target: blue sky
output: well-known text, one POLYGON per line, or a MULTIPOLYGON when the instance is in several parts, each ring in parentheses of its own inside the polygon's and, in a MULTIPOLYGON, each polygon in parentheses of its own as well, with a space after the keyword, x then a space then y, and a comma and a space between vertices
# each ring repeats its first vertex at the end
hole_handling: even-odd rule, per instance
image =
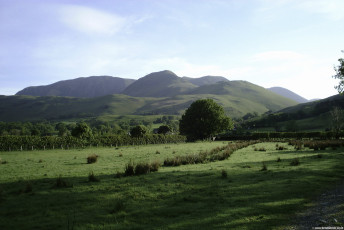
POLYGON ((0 95, 12 95, 23 88, 29 86, 50 84, 57 81, 95 75, 106 75, 137 79, 149 73, 167 69, 175 72, 178 76, 199 77, 208 75, 223 76, 231 80, 245 80, 264 87, 281 86, 289 89, 308 99, 328 97, 337 93, 333 86, 338 82, 331 77, 334 73, 333 67, 338 64, 338 59, 344 55, 340 51, 344 49, 344 0, 96 0, 0 0, 0 95))

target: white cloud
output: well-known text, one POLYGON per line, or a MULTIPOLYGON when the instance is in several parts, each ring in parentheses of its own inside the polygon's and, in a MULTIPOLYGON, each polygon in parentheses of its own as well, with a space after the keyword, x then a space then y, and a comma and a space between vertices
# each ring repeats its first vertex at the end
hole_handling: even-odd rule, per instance
POLYGON ((118 32, 125 27, 126 23, 126 19, 117 15, 94 9, 82 6, 72 5, 64 5, 60 7, 59 13, 61 21, 68 26, 73 29, 84 33, 91 34, 112 35, 118 32))

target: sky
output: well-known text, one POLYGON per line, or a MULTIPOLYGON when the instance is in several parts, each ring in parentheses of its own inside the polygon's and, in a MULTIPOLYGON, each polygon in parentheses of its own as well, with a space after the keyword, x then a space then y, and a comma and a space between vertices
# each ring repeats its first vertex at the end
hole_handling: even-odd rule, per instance
POLYGON ((343 57, 344 41, 344 0, 96 0, 0 0, 0 95, 13 95, 24 87, 50 84, 58 81, 82 77, 104 75, 126 78, 137 79, 150 73, 165 70, 170 70, 179 76, 198 77, 210 75, 223 76, 230 80, 244 80, 267 88, 277 86, 286 88, 308 99, 323 98, 338 94, 334 87, 339 82, 331 77, 335 74, 334 66, 339 64, 338 59, 343 57))

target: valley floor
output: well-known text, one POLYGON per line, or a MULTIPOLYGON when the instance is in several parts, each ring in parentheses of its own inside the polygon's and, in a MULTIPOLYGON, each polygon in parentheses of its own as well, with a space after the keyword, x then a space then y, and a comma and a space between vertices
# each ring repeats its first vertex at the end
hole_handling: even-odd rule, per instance
POLYGON ((334 193, 330 191, 343 191, 338 186, 343 182, 344 169, 342 165, 344 158, 344 149, 314 151, 307 148, 299 151, 286 143, 259 143, 236 151, 227 160, 174 167, 161 167, 159 171, 139 176, 117 177, 129 162, 151 162, 158 161, 162 164, 168 158, 206 151, 229 144, 227 142, 201 142, 197 143, 156 145, 114 148, 94 148, 75 150, 59 150, 16 152, 0 152, 0 229, 291 229, 303 226, 343 226, 343 202, 339 198, 342 193, 334 193), (329 217, 317 217, 305 225, 303 222, 312 209, 318 210, 319 205, 329 211, 329 217), (93 153, 99 156, 96 163, 87 164, 86 158, 93 153), (281 146, 283 150, 276 150, 276 145, 281 146), (337 199, 333 198, 332 194, 338 194, 337 199), (89 179, 91 174, 97 179, 89 179), (297 160, 298 164, 292 164, 297 160))

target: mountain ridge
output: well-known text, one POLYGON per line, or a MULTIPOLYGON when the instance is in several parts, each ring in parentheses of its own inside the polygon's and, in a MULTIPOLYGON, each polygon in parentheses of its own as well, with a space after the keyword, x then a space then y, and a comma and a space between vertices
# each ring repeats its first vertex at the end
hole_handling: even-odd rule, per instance
POLYGON ((297 94, 285 88, 281 87, 272 87, 267 89, 275 93, 280 95, 291 99, 298 102, 299 103, 305 103, 310 101, 297 94))
POLYGON ((89 77, 82 77, 74 79, 59 81, 52 84, 47 85, 43 86, 33 86, 27 87, 17 92, 16 95, 41 96, 65 96, 72 97, 89 98, 108 95, 121 93, 123 90, 135 81, 134 79, 126 79, 117 77, 107 76, 91 76, 89 77))

